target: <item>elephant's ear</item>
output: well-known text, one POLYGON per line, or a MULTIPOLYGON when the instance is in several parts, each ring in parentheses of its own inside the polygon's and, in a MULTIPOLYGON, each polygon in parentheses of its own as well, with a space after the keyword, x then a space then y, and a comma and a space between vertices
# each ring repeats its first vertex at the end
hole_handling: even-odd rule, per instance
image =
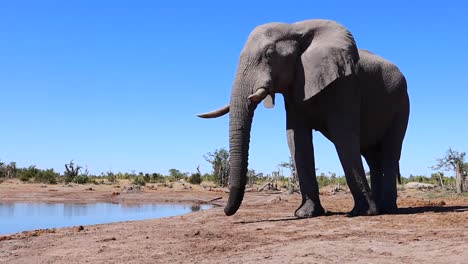
POLYGON ((347 76, 356 72, 359 58, 358 50, 353 37, 351 33, 341 25, 333 21, 325 20, 309 20, 293 24, 300 36, 300 50, 301 54, 298 62, 293 90, 293 98, 298 102, 307 100, 314 96, 324 89, 337 78, 347 76))

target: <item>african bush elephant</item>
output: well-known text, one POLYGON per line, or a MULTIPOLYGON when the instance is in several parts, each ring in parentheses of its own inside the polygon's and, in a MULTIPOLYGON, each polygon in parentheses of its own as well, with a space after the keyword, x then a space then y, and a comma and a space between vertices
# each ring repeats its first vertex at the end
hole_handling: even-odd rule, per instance
POLYGON ((281 93, 285 100, 288 145, 296 167, 302 196, 302 203, 295 213, 296 217, 309 217, 321 215, 325 213, 320 201, 316 177, 312 135, 312 129, 319 131, 334 144, 355 202, 350 215, 372 215, 380 213, 391 213, 397 210, 397 197, 396 180, 399 175, 399 162, 402 144, 409 118, 409 101, 405 78, 395 65, 384 59, 367 51, 358 50, 352 34, 340 24, 327 20, 308 20, 292 24, 272 23, 259 26, 251 33, 241 53, 229 104, 223 108, 198 116, 206 118, 218 117, 230 112, 230 195, 225 211, 226 215, 233 215, 241 205, 245 189, 251 125, 254 111, 262 99, 267 107, 273 106, 275 93, 281 93), (360 155, 365 157, 371 172, 371 190, 366 179, 360 155))

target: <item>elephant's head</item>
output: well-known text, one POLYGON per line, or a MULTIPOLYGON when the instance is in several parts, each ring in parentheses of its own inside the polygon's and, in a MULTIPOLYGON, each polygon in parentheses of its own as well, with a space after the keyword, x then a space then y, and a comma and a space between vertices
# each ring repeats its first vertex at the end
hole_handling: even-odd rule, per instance
POLYGON ((225 211, 226 215, 233 215, 238 209, 241 204, 244 194, 248 164, 248 154, 251 124, 255 108, 263 99, 267 107, 273 107, 275 93, 282 93, 288 101, 295 103, 305 101, 317 94, 338 77, 350 75, 355 71, 355 65, 359 58, 358 52, 353 37, 349 31, 339 24, 333 21, 321 20, 309 20, 293 24, 271 23, 257 27, 250 35, 240 56, 238 68, 232 89, 230 103, 223 108, 198 116, 206 118, 215 118, 230 112, 230 195, 225 211))

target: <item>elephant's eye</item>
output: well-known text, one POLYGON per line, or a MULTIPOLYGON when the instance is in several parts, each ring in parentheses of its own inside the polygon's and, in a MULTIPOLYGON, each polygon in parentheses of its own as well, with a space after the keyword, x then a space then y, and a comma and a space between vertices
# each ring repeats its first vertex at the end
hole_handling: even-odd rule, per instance
POLYGON ((272 48, 268 48, 265 52, 265 58, 270 59, 272 56, 274 52, 274 49, 272 48))

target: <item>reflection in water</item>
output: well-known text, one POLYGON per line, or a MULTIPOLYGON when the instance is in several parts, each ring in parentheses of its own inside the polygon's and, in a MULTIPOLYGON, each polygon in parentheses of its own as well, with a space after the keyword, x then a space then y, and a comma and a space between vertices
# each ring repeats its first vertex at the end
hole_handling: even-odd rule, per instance
POLYGON ((75 217, 88 215, 88 209, 93 209, 93 207, 90 207, 85 204, 63 204, 63 216, 69 219, 75 217))
POLYGON ((124 221, 149 219, 173 216, 208 209, 213 206, 209 205, 163 204, 126 204, 104 203, 80 204, 46 203, 0 203, 0 235, 28 230, 47 228, 63 227, 79 225, 86 225, 124 221))
POLYGON ((0 203, 0 220, 6 218, 13 216, 15 210, 15 206, 13 203, 9 203, 3 204, 0 203))
POLYGON ((192 204, 190 208, 192 212, 196 212, 201 210, 201 208, 200 204, 192 204))

